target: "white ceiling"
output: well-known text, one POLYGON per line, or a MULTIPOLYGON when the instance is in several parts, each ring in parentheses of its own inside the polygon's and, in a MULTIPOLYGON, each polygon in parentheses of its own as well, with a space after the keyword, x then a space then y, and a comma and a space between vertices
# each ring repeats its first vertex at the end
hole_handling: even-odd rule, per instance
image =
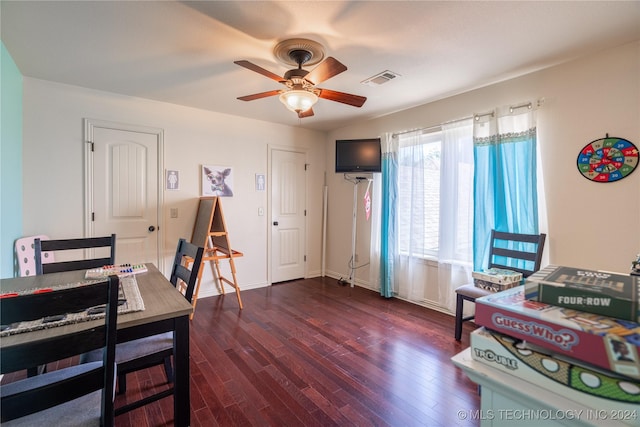
POLYGON ((317 130, 332 130, 355 120, 373 118, 545 68, 590 53, 640 39, 640 1, 519 1, 515 2, 399 1, 202 1, 198 2, 148 1, 0 1, 1 38, 23 75, 57 82, 317 130), (276 96, 247 102, 235 99, 240 96, 282 88, 277 82, 234 64, 233 60, 247 60, 281 76, 290 68, 276 61, 272 50, 279 41, 297 36, 322 43, 327 56, 333 56, 349 69, 318 86, 369 98, 361 109, 323 99, 314 107, 315 116, 302 119, 284 108, 276 96), (402 76, 375 88, 360 82, 387 69, 402 76))

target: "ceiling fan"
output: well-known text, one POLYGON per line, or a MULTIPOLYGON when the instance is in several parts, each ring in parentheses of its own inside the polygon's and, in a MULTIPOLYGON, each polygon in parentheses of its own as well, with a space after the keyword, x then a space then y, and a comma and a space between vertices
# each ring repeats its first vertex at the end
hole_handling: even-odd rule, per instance
POLYGON ((280 99, 288 109, 295 112, 299 118, 314 116, 312 106, 321 98, 357 107, 361 107, 366 102, 366 97, 316 87, 316 85, 347 70, 347 67, 332 57, 328 57, 311 71, 305 70, 301 67, 313 57, 312 52, 303 48, 295 48, 288 51, 288 56, 292 62, 298 65, 297 69, 292 69, 286 72, 283 77, 277 75, 257 65, 245 60, 234 61, 234 63, 272 79, 286 86, 286 89, 268 91, 236 98, 245 101, 250 101, 280 94, 280 99))

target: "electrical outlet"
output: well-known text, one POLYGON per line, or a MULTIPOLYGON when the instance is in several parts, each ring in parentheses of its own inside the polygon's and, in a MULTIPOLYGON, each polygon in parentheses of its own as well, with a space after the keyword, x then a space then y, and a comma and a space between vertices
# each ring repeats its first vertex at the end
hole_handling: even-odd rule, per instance
POLYGON ((178 208, 171 208, 170 211, 170 218, 178 218, 178 208))

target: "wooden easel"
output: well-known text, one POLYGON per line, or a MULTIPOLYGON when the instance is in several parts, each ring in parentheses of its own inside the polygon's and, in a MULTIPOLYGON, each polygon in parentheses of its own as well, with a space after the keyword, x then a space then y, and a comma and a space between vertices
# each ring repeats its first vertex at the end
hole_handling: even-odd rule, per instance
POLYGON ((244 256, 241 252, 231 249, 231 247, 219 197, 201 197, 192 235, 191 243, 204 248, 204 253, 198 275, 198 281, 194 293, 192 301, 194 312, 200 287, 205 261, 209 261, 214 277, 218 279, 220 292, 224 294, 224 283, 228 284, 235 289, 240 309, 243 308, 239 287, 236 276, 234 258, 244 256), (228 258, 232 276, 232 281, 221 275, 219 261, 228 258))

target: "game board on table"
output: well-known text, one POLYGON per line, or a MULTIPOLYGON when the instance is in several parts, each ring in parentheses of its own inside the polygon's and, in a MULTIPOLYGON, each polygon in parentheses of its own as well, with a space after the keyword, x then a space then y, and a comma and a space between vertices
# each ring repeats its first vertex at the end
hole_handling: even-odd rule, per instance
POLYGON ((103 267, 94 269, 90 269, 86 271, 85 278, 89 279, 94 278, 104 278, 114 274, 121 277, 147 272, 147 267, 143 264, 121 264, 119 265, 107 265, 103 267))
MULTIPOLYGON (((53 316, 44 318, 4 325, 0 325, 0 337, 38 330, 51 328, 76 323, 88 321, 103 317, 105 312, 105 306, 101 305, 79 312, 53 316)), ((145 309, 143 300, 139 290, 136 278, 131 272, 119 279, 118 306, 118 315, 131 312, 142 311, 145 309)), ((41 288, 27 289, 19 292, 15 292, 0 294, 0 299, 25 296, 33 294, 48 293, 53 293, 70 288, 82 286, 88 286, 105 280, 98 278, 84 279, 80 282, 64 283, 48 288, 41 288)))

